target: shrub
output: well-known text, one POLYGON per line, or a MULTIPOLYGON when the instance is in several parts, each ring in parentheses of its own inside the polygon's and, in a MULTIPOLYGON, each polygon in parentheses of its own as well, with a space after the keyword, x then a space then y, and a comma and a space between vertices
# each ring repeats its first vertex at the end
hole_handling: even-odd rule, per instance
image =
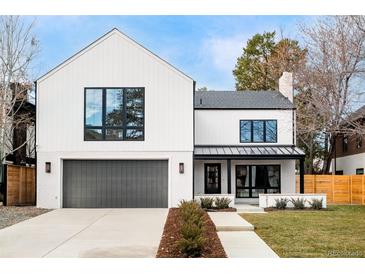
POLYGON ((204 213, 199 204, 195 201, 186 201, 184 200, 179 203, 180 213, 181 217, 184 223, 187 222, 192 222, 197 225, 201 227, 202 225, 202 217, 204 213))
POLYGON ((312 209, 318 210, 322 209, 322 207, 323 199, 319 199, 313 198, 311 202, 310 200, 309 203, 312 209))
POLYGON ((196 201, 188 201, 184 200, 180 202, 179 206, 182 222, 181 231, 180 229, 181 238, 177 243, 180 250, 186 257, 199 257, 201 254, 204 246, 205 240, 203 236, 203 218, 204 212, 200 206, 196 201))
POLYGON ((304 209, 305 207, 305 201, 307 201, 303 198, 295 198, 297 199, 291 198, 291 202, 293 205, 295 209, 304 209))
POLYGON ((282 198, 278 199, 275 199, 275 207, 278 209, 285 209, 287 206, 289 200, 286 198, 282 198))
POLYGON ((201 197, 200 199, 200 203, 201 207, 207 209, 211 209, 213 206, 214 198, 210 197, 201 197))
POLYGON ((203 234, 202 228, 191 222, 187 222, 182 225, 181 230, 180 232, 182 237, 181 238, 178 242, 178 245, 181 252, 187 257, 200 257, 204 246, 205 240, 202 234, 203 234))
POLYGON ((231 199, 230 199, 226 197, 220 197, 222 198, 216 197, 215 200, 215 205, 218 209, 222 209, 229 208, 229 204, 231 203, 231 199))

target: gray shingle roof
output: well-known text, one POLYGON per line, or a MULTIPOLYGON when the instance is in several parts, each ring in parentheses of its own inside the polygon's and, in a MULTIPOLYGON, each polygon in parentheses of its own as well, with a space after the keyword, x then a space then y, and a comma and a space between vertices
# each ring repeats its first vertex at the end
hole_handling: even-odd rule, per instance
POLYGON ((195 109, 264 109, 293 109, 294 107, 293 103, 292 103, 278 91, 210 91, 195 91, 195 109))

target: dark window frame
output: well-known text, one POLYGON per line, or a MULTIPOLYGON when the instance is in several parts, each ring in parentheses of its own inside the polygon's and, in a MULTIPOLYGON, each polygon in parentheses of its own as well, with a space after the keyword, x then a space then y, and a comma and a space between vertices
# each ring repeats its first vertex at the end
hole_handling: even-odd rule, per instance
POLYGON ((363 140, 363 136, 361 134, 357 134, 356 137, 356 148, 359 149, 362 147, 363 140))
POLYGON ((207 194, 221 194, 222 189, 221 185, 222 185, 221 167, 221 163, 205 163, 204 166, 204 193, 207 194), (218 166, 218 170, 219 184, 218 192, 216 193, 207 193, 207 174, 207 167, 210 166, 218 166))
POLYGON ((279 164, 256 164, 258 165, 253 164, 249 165, 250 164, 239 164, 235 166, 235 188, 236 190, 235 197, 241 199, 255 198, 255 199, 259 197, 252 197, 252 189, 261 189, 263 188, 258 188, 252 187, 252 166, 275 166, 279 167, 279 182, 277 187, 265 187, 264 189, 264 193, 267 193, 267 189, 278 189, 279 192, 277 193, 281 193, 281 165, 279 164), (249 197, 238 197, 237 186, 237 176, 238 172, 237 171, 238 167, 242 167, 240 166, 244 166, 248 167, 249 185, 248 187, 241 187, 238 189, 248 189, 249 191, 249 197))
MULTIPOLYGON (((110 142, 108 141, 115 142, 140 142, 145 141, 145 87, 84 87, 84 125, 83 130, 84 128, 83 135, 84 135, 83 140, 89 142, 98 142, 102 141, 110 142), (142 89, 143 99, 142 111, 143 113, 143 123, 142 127, 130 126, 122 125, 124 126, 106 126, 106 99, 107 101, 106 94, 108 89, 120 89, 124 90, 129 89, 142 89), (86 96, 87 90, 91 89, 98 89, 102 90, 102 126, 86 126, 86 96), (123 140, 110 140, 106 139, 106 129, 123 129, 123 140), (102 129, 102 140, 94 140, 86 139, 85 133, 87 129, 102 129), (127 130, 141 130, 142 134, 141 139, 126 139, 126 134, 127 130)), ((123 91, 123 122, 126 122, 127 112, 126 103, 127 101, 126 96, 126 92, 123 91)))
POLYGON ((348 136, 343 136, 342 141, 342 150, 343 152, 347 152, 348 150, 348 143, 349 139, 348 136))
POLYGON ((259 119, 261 120, 253 119, 240 119, 239 122, 239 132, 240 130, 239 139, 240 139, 239 142, 242 143, 277 143, 278 137, 278 124, 277 119, 259 119), (263 141, 254 141, 253 138, 253 131, 254 131, 253 127, 253 123, 257 121, 259 122, 263 122, 263 141), (271 142, 272 141, 267 141, 266 122, 274 122, 276 123, 275 140, 271 142), (250 122, 250 126, 251 130, 250 135, 250 141, 242 141, 242 135, 241 126, 241 122, 250 122))
POLYGON ((364 175, 364 168, 356 168, 355 173, 357 175, 364 175), (360 172, 362 173, 359 173, 360 172))

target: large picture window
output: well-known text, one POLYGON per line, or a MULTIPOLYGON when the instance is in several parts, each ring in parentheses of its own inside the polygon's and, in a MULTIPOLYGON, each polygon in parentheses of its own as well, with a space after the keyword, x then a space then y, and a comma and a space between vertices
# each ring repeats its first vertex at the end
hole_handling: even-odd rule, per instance
POLYGON ((110 141, 144 141, 144 88, 85 88, 84 133, 84 141, 99 141, 103 140, 110 141))
POLYGON ((236 198, 258 198, 260 193, 280 193, 280 165, 236 165, 236 198))
POLYGON ((240 120, 240 143, 277 143, 277 120, 240 120))

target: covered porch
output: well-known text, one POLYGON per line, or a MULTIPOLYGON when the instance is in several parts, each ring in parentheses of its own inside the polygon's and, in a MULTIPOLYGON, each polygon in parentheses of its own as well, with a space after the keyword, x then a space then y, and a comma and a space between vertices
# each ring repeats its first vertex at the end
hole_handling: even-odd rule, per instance
POLYGON ((241 203, 254 204, 258 204, 258 198, 260 193, 295 193, 295 172, 296 160, 299 160, 300 186, 300 193, 304 193, 304 153, 298 148, 294 146, 274 145, 257 145, 255 146, 195 146, 194 153, 194 196, 208 195, 211 196, 227 196, 234 200, 235 204, 241 203))

